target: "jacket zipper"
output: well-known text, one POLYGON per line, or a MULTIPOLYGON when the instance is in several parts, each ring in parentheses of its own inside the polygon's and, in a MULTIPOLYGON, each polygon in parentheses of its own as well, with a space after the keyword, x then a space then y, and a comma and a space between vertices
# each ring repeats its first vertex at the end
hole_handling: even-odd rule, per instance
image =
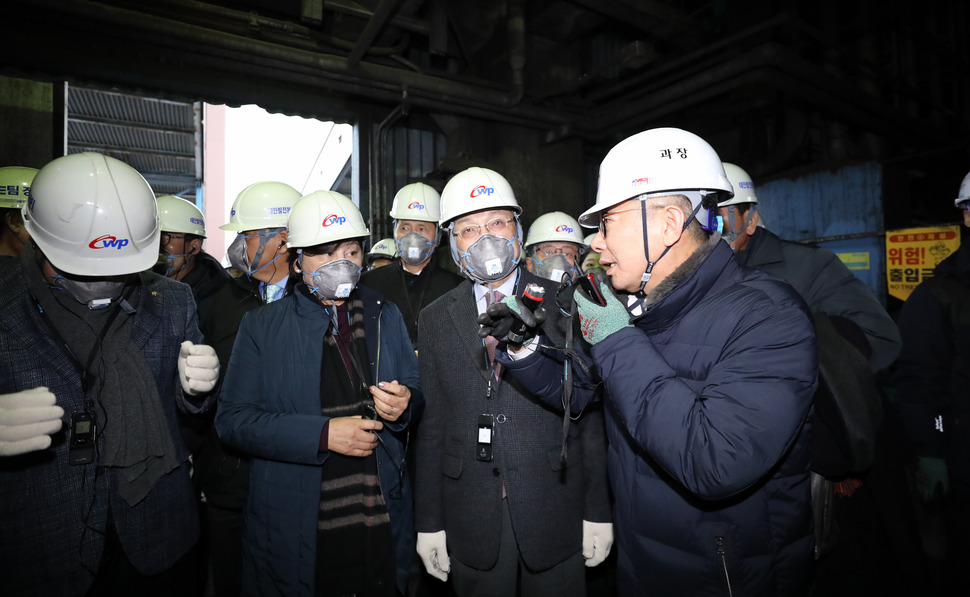
POLYGON ((733 597, 733 594, 730 577, 728 570, 726 558, 726 551, 724 537, 720 536, 716 536, 715 539, 716 553, 720 558, 729 597, 733 597))

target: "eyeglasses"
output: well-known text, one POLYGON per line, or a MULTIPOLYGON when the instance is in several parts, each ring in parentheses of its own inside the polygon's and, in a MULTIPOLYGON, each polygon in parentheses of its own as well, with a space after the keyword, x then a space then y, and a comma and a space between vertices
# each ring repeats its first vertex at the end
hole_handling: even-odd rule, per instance
POLYGON ((185 235, 167 233, 163 232, 160 236, 160 245, 165 246, 169 244, 172 240, 183 239, 185 238, 185 235))
POLYGON ((511 222, 516 220, 513 218, 507 219, 497 218, 488 222, 484 226, 481 225, 471 224, 463 226, 452 235, 456 236, 468 241, 475 239, 482 234, 481 230, 484 227, 486 231, 497 234, 501 234, 507 230, 511 222))
POLYGON ((557 254, 562 254, 568 259, 573 260, 577 259, 579 255, 579 251, 574 247, 559 248, 553 247, 544 247, 540 245, 536 248, 534 253, 535 257, 543 258, 547 258, 557 254))
POLYGON ((638 207, 637 208, 633 208, 615 211, 606 213, 601 216, 599 223, 599 232, 603 235, 604 239, 607 235, 607 226, 608 218, 617 214, 632 211, 638 211, 642 208, 638 207))

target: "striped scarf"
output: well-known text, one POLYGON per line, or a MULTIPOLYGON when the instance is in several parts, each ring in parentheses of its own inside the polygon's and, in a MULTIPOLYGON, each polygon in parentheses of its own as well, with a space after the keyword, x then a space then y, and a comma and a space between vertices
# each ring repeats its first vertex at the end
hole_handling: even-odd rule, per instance
MULTIPOLYGON (((332 451, 322 467, 321 497, 318 517, 317 594, 382 594, 389 586, 393 589, 393 555, 389 515, 379 483, 376 453, 362 458, 346 456, 332 451)), ((324 340, 321 382, 321 413, 329 418, 361 415, 365 405, 374 403, 366 387, 371 384, 363 322, 363 303, 355 292, 350 299, 335 309, 334 322, 324 340)))

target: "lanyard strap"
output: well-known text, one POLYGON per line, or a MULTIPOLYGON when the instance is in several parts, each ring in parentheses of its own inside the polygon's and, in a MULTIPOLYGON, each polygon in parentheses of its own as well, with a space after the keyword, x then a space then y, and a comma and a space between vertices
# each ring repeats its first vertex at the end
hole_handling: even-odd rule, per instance
POLYGON ((53 324, 43 309, 38 299, 31 293, 32 299, 42 320, 57 343, 64 352, 78 367, 80 374, 80 387, 86 398, 90 387, 90 378, 89 373, 94 361, 102 352, 101 347, 109 329, 122 310, 120 304, 116 306, 114 311, 110 314, 105 324, 97 336, 97 342, 90 353, 87 364, 83 366, 60 332, 53 324))

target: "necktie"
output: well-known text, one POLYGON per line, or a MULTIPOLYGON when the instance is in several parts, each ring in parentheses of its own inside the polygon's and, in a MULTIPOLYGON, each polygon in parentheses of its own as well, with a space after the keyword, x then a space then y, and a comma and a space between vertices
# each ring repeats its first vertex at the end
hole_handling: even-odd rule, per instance
POLYGON ((264 286, 265 302, 267 304, 275 301, 282 297, 284 291, 284 287, 278 286, 274 284, 267 284, 264 286))
MULTIPOLYGON (((494 376, 496 380, 500 379, 501 365, 494 362, 494 356, 497 340, 491 336, 487 336, 484 340, 490 363, 493 367, 494 376)), ((486 301, 486 310, 492 302, 492 295, 494 294, 494 302, 500 302, 506 298, 504 294, 498 291, 491 293, 486 293, 485 297, 486 301)), ((502 483, 502 499, 507 499, 507 492, 504 477, 502 483)))
MULTIPOLYGON (((499 379, 500 373, 501 365, 494 362, 494 356, 497 340, 491 336, 487 336, 484 340, 490 365, 493 365, 495 379, 499 379)), ((498 291, 494 291, 494 301, 500 302, 506 298, 504 294, 498 291)), ((492 293, 486 293, 485 297, 486 301, 486 309, 492 302, 492 293)))

